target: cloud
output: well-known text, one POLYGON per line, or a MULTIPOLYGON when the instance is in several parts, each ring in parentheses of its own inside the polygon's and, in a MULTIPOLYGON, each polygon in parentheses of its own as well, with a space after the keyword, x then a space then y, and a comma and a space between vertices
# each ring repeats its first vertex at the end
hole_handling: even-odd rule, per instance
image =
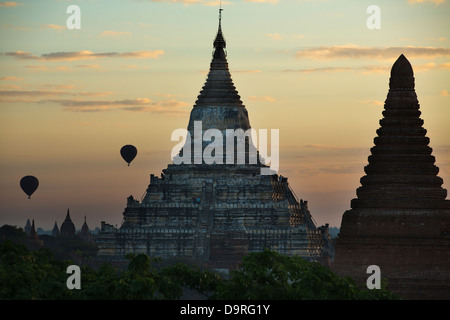
POLYGON ((54 89, 60 90, 61 89, 68 89, 70 90, 75 88, 75 86, 74 85, 66 84, 59 84, 43 83, 38 85, 39 88, 54 89))
POLYGON ((408 58, 433 58, 450 56, 450 48, 434 47, 417 47, 413 46, 399 47, 387 47, 383 48, 371 47, 365 47, 349 44, 348 45, 334 46, 325 46, 301 49, 296 54, 296 58, 303 58, 315 60, 326 60, 349 59, 367 59, 390 60, 396 59, 403 53, 408 58))
POLYGON ((139 112, 148 112, 161 114, 169 116, 182 117, 186 117, 189 113, 191 111, 185 108, 190 105, 185 102, 173 99, 166 100, 157 102, 153 102, 148 105, 144 106, 127 107, 123 108, 123 110, 139 112))
POLYGON ((45 98, 60 98, 66 96, 81 96, 98 97, 110 95, 113 93, 109 92, 73 92, 62 90, 60 89, 66 89, 70 90, 75 87, 72 85, 66 85, 62 84, 58 85, 50 84, 42 84, 37 87, 48 90, 0 90, 0 102, 15 103, 42 103, 46 101, 45 98))
POLYGON ((43 98, 57 97, 59 96, 69 94, 65 91, 41 90, 0 90, 0 102, 9 103, 34 103, 38 102, 43 98))
POLYGON ((35 65, 37 66, 26 66, 26 68, 31 70, 32 71, 38 72, 41 71, 50 71, 48 70, 50 69, 45 66, 39 65, 35 65))
MULTIPOLYGON (((286 69, 281 72, 303 73, 324 72, 330 73, 335 72, 360 72, 363 74, 384 73, 388 73, 391 69, 393 65, 368 65, 370 66, 348 67, 319 67, 315 68, 295 69, 286 69)), ((450 63, 445 63, 437 65, 436 63, 431 62, 423 64, 413 66, 414 71, 421 72, 428 71, 434 69, 450 69, 450 63)))
POLYGON ((76 112, 95 112, 104 111, 121 110, 139 112, 148 112, 161 114, 171 116, 186 116, 190 112, 186 108, 189 104, 185 102, 173 99, 155 102, 147 98, 134 98, 136 99, 112 100, 90 100, 68 99, 53 99, 42 101, 43 102, 51 102, 59 104, 64 107, 62 110, 76 112))
POLYGON ((104 91, 92 92, 74 91, 75 86, 68 84, 60 84, 44 83, 36 86, 36 90, 21 90, 17 85, 17 88, 8 90, 0 90, 0 102, 13 103, 31 103, 46 104, 53 103, 62 106, 64 111, 79 112, 89 112, 110 111, 119 110, 135 112, 148 112, 170 116, 181 116, 186 117, 190 111, 188 103, 174 98, 180 95, 155 93, 154 95, 158 97, 163 97, 163 100, 153 101, 147 97, 143 98, 121 99, 93 99, 95 98, 109 96, 115 93, 104 91))
POLYGON ((361 103, 366 104, 377 106, 384 106, 384 102, 377 100, 364 100, 360 101, 361 103))
POLYGON ((0 4, 0 8, 1 6, 12 7, 24 5, 22 3, 12 2, 1 2, 0 4))
POLYGON ((442 37, 438 38, 432 37, 433 38, 429 38, 429 40, 443 42, 443 41, 447 41, 448 39, 446 37, 442 37))
POLYGON ((33 29, 29 27, 21 27, 15 26, 11 24, 7 24, 0 26, 5 29, 6 28, 15 30, 20 31, 29 31, 33 29))
POLYGON ((274 102, 276 101, 276 99, 270 96, 264 96, 260 97, 256 96, 251 96, 250 95, 249 100, 255 101, 259 101, 274 102))
POLYGON ((118 54, 119 57, 134 58, 158 58, 159 56, 164 54, 164 51, 162 50, 152 50, 154 51, 146 50, 139 50, 141 51, 136 51, 121 53, 118 54))
POLYGON ((10 56, 23 60, 38 60, 39 58, 38 56, 34 55, 33 56, 30 52, 20 51, 16 51, 14 52, 9 52, 5 53, 6 56, 10 56))
POLYGON ((90 51, 84 50, 86 51, 68 52, 60 52, 46 53, 39 56, 34 55, 29 52, 19 51, 12 52, 8 52, 4 55, 14 57, 21 60, 37 60, 60 61, 70 61, 85 60, 105 58, 149 58, 156 59, 165 53, 163 50, 143 50, 119 53, 118 52, 96 53, 90 51))
POLYGON ((2 76, 4 77, 0 77, 0 80, 9 81, 16 81, 23 80, 23 78, 21 78, 13 76, 2 76))
POLYGON ((51 24, 45 24, 40 26, 42 27, 40 28, 53 29, 58 31, 66 29, 66 26, 57 25, 51 24))
POLYGON ((131 32, 121 31, 110 31, 108 30, 103 32, 98 36, 105 37, 111 36, 114 37, 122 37, 126 36, 127 37, 131 35, 131 32))
POLYGON ((9 96, 7 97, 14 96, 57 96, 66 94, 69 92, 59 91, 48 91, 38 90, 34 91, 28 90, 29 91, 21 90, 1 90, 0 92, 0 96, 9 96))
MULTIPOLYGON (((137 65, 121 65, 122 68, 133 69, 139 68, 139 66, 137 65)), ((143 68, 142 66, 141 68, 143 68)))
POLYGON ((435 4, 436 5, 440 5, 440 4, 445 2, 445 0, 408 0, 409 3, 419 3, 430 2, 435 4))
POLYGON ((91 70, 97 69, 97 70, 101 68, 100 64, 99 66, 94 64, 90 65, 86 64, 88 65, 77 65, 73 68, 73 67, 65 66, 66 65, 61 66, 57 66, 49 67, 42 65, 32 65, 26 66, 24 67, 34 72, 39 72, 43 71, 46 72, 52 71, 67 72, 71 72, 76 70, 74 68, 83 69, 93 69, 91 70))
POLYGON ((100 68, 100 65, 96 64, 84 64, 82 65, 76 65, 77 68, 94 69, 96 69, 100 68))
POLYGON ((69 71, 73 71, 73 69, 67 66, 56 66, 55 65, 54 70, 66 72, 69 71))
POLYGON ((267 34, 266 35, 266 36, 273 40, 281 40, 283 37, 278 33, 269 33, 267 34))
POLYGON ((425 64, 413 66, 414 71, 427 71, 436 67, 436 64, 431 62, 425 64))

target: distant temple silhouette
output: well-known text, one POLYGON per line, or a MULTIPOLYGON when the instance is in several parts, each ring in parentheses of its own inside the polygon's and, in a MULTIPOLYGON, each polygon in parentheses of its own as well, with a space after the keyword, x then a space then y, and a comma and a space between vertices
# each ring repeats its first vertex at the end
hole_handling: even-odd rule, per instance
MULTIPOLYGON (((93 242, 94 238, 91 233, 87 224, 85 215, 84 222, 79 232, 77 234, 75 226, 70 216, 70 211, 71 210, 67 209, 66 217, 62 224, 60 230, 55 220, 54 226, 51 232, 51 236, 57 238, 72 238, 78 236, 83 240, 89 242, 93 242)), ((24 230, 28 237, 29 241, 35 242, 40 239, 35 229, 34 220, 31 226, 31 224, 28 218, 25 226, 24 230)))
POLYGON ((434 165, 435 157, 431 155, 432 150, 428 145, 430 140, 426 135, 415 90, 413 68, 403 53, 392 66, 388 93, 380 125, 368 160, 369 164, 364 168, 366 175, 361 178, 361 185, 357 190, 357 198, 351 201, 351 209, 344 213, 339 236, 337 240, 333 270, 340 275, 349 275, 364 285, 369 276, 366 272, 369 265, 376 265, 380 267, 381 277, 387 279, 391 290, 406 298, 413 299, 450 299, 450 200, 446 200, 447 191, 442 188, 443 180, 437 176, 439 168, 434 165))
POLYGON ((27 237, 25 243, 26 247, 31 250, 35 250, 40 248, 43 246, 43 242, 40 240, 36 230, 34 219, 33 218, 31 226, 28 218, 26 226, 27 234, 27 237))
MULTIPOLYGON (((317 261, 325 265, 330 265, 330 258, 334 250, 327 225, 317 228, 309 211, 307 202, 297 198, 285 177, 276 175, 261 175, 261 168, 270 169, 257 158, 257 162, 253 164, 249 161, 244 164, 207 164, 204 159, 199 163, 169 164, 160 177, 152 175, 145 196, 139 201, 130 196, 123 214, 123 223, 118 229, 103 221, 96 241, 99 247, 98 258, 102 260, 123 261, 127 253, 145 253, 152 257, 191 259, 199 264, 218 269, 232 270, 237 268, 243 255, 268 248, 287 255, 298 255, 310 261, 317 261)), ((210 129, 219 129, 225 138, 227 129, 246 131, 251 128, 247 112, 233 83, 228 67, 226 45, 221 26, 221 15, 219 15, 219 27, 213 43, 214 50, 207 79, 190 114, 188 130, 193 138, 195 121, 201 121, 203 131, 210 129)), ((247 140, 245 144, 246 160, 252 143, 247 140)), ((195 138, 185 144, 195 148, 195 138)), ((236 158, 236 147, 233 154, 227 156, 236 158)), ((202 154, 207 145, 202 143, 202 154)), ((191 155, 193 160, 195 151, 191 155)))
POLYGON ((61 226, 59 234, 59 236, 66 237, 70 237, 74 236, 76 231, 75 226, 72 221, 70 217, 70 213, 68 208, 67 210, 67 214, 65 219, 61 226))

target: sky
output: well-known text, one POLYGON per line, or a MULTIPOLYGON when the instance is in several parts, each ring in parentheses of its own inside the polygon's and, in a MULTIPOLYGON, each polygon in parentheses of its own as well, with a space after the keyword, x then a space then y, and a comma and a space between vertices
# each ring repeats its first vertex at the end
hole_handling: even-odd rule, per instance
MULTIPOLYGON (((85 215, 90 229, 99 227, 101 221, 120 226, 127 196, 132 195, 139 200, 146 191, 151 173, 158 175, 171 161, 171 150, 177 143, 170 140, 173 130, 187 127, 190 112, 205 81, 211 59, 212 43, 217 32, 219 2, 206 0, 20 0, 0 2, 0 225, 9 224, 23 227, 28 219, 34 219, 37 227, 51 229, 55 221, 61 226, 68 207, 76 229, 81 228, 85 215), (24 175, 35 175, 40 181, 39 187, 29 200, 18 184, 24 175), (139 154, 128 167, 118 152, 124 144, 134 144, 139 154), (66 27, 72 15, 66 8, 76 4, 80 10, 80 29, 66 27)), ((342 216, 355 196, 378 128, 388 90, 390 68, 400 54, 404 53, 414 68, 417 93, 427 134, 446 189, 450 189, 450 0, 308 0, 224 0, 222 28, 227 44, 228 62, 233 81, 249 114, 250 123, 253 129, 279 129, 280 165, 278 173, 285 176, 299 199, 307 200, 312 216, 318 225, 340 226, 342 216), (368 10, 370 5, 376 5, 380 13, 368 10), (380 21, 379 28, 373 28, 373 21, 380 21)))

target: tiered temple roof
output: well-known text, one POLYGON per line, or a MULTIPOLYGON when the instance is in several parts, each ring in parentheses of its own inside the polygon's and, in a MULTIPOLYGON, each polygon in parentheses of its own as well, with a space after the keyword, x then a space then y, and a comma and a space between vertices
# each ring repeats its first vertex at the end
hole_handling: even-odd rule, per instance
POLYGON ((381 270, 381 277, 387 279, 389 283, 388 288, 406 298, 417 299, 450 299, 450 200, 446 200, 447 191, 442 188, 443 180, 437 176, 439 169, 435 165, 435 158, 429 145, 430 140, 426 135, 414 86, 414 74, 411 64, 402 54, 392 66, 389 88, 380 125, 368 160, 369 164, 364 168, 366 175, 361 178, 361 185, 357 190, 357 198, 351 201, 351 210, 344 212, 339 236, 337 240, 334 267, 335 272, 341 275, 350 275, 363 285, 369 275, 366 273, 369 265, 378 265, 381 270))
POLYGON ((437 176, 439 169, 435 165, 435 157, 431 155, 432 150, 428 145, 430 140, 426 135, 427 131, 422 126, 424 122, 420 117, 421 113, 414 87, 414 76, 412 66, 403 54, 394 63, 391 71, 390 86, 383 113, 384 118, 379 121, 381 126, 377 131, 378 136, 374 140, 375 145, 371 150, 371 154, 368 159, 369 163, 365 168, 366 175, 361 178, 361 187, 357 189, 357 199, 352 200, 352 208, 365 207, 427 207, 439 205, 448 206, 445 201, 447 191, 442 188, 443 180, 437 176))
MULTIPOLYGON (((330 243, 327 228, 317 229, 305 202, 296 198, 285 177, 274 175, 261 175, 261 168, 269 168, 258 157, 256 162, 247 161, 251 139, 245 141, 245 164, 235 162, 231 164, 225 161, 227 155, 225 138, 223 138, 223 163, 208 164, 203 157, 201 161, 194 160, 189 163, 173 163, 163 170, 160 178, 152 174, 145 194, 140 201, 129 196, 122 225, 117 229, 104 222, 97 240, 99 246, 98 259, 121 260, 128 252, 141 252, 165 258, 192 259, 197 263, 220 269, 236 269, 243 256, 250 252, 261 251, 265 248, 270 248, 284 254, 301 256, 309 260, 319 261, 328 264, 329 250, 324 248, 330 243)), ((214 49, 207 79, 191 111, 188 127, 192 139, 184 147, 190 147, 195 158, 196 124, 201 123, 203 133, 209 129, 215 129, 225 137, 228 129, 246 131, 251 128, 247 111, 232 81, 227 62, 226 44, 219 17, 219 27, 213 43, 214 49)), ((209 142, 202 140, 200 153, 209 146, 209 142)), ((235 158, 238 151, 234 148, 235 158)))
POLYGON ((61 226, 60 232, 60 236, 70 237, 75 235, 76 230, 74 225, 70 217, 70 213, 68 208, 67 210, 67 214, 65 219, 61 226))

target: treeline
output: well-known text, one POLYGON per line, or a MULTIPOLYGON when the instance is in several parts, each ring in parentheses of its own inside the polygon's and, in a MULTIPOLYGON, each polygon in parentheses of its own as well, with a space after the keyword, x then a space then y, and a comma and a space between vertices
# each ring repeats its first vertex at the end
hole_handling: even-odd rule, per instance
POLYGON ((129 263, 127 269, 121 270, 106 263, 95 269, 85 265, 81 266, 81 289, 67 289, 66 282, 69 276, 66 272, 68 266, 74 264, 71 260, 57 260, 47 247, 31 251, 23 245, 8 240, 0 242, 0 299, 43 299, 47 300, 60 299, 100 300, 115 299, 182 299, 187 291, 205 299, 244 300, 252 299, 265 300, 291 300, 308 299, 312 300, 335 299, 396 299, 397 297, 384 289, 376 289, 370 290, 358 287, 352 279, 339 277, 326 268, 316 263, 308 262, 301 258, 285 256, 269 250, 257 253, 251 253, 244 257, 240 269, 231 273, 229 278, 225 279, 217 273, 194 266, 182 263, 156 268, 159 259, 150 259, 146 254, 128 255, 129 263))

